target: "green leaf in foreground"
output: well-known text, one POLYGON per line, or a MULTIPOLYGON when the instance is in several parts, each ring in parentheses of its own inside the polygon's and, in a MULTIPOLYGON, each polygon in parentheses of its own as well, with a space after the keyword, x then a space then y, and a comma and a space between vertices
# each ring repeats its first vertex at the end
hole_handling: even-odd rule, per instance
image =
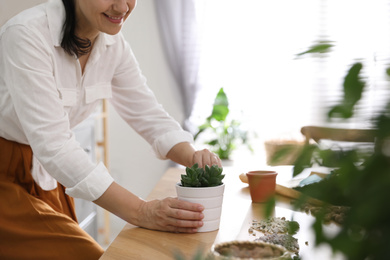
POLYGON ((309 48, 308 50, 297 54, 297 56, 300 56, 311 53, 326 53, 331 51, 331 49, 334 45, 327 42, 321 42, 319 43, 314 45, 309 48))

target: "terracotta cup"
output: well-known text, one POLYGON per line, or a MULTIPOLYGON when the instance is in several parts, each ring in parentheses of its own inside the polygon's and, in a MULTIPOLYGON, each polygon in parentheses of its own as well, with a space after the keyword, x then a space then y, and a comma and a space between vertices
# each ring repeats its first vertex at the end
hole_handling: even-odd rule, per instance
POLYGON ((266 202, 269 198, 275 194, 276 183, 276 179, 277 173, 274 171, 251 171, 246 173, 248 180, 251 198, 252 198, 252 202, 259 203, 266 202))

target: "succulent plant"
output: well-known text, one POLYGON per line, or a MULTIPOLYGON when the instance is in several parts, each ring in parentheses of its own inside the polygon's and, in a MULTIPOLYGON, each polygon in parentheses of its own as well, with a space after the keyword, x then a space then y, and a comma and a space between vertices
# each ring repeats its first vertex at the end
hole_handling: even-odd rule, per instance
POLYGON ((212 165, 210 168, 207 164, 204 168, 200 168, 196 162, 191 168, 186 166, 186 174, 181 174, 181 185, 184 187, 209 187, 218 186, 222 184, 222 179, 226 176, 222 173, 224 170, 217 165, 212 165))

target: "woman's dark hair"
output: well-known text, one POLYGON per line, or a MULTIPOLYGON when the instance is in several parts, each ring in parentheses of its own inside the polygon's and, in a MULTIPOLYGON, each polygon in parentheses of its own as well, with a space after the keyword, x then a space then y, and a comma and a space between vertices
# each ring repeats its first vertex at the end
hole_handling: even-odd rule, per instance
POLYGON ((76 22, 76 18, 75 5, 74 0, 62 0, 65 8, 66 16, 65 21, 63 27, 63 37, 61 42, 61 46, 68 54, 73 55, 79 57, 88 53, 91 49, 91 41, 88 39, 84 39, 79 37, 75 35, 76 22))

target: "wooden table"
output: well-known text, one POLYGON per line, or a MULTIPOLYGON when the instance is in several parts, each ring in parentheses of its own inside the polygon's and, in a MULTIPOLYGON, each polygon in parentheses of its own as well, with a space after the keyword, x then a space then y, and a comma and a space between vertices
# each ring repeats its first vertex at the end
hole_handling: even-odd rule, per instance
MULTIPOLYGON (((220 227, 217 231, 203 233, 189 234, 183 234, 154 231, 137 227, 127 223, 124 228, 111 244, 101 258, 102 260, 115 259, 119 260, 128 259, 146 260, 154 259, 158 260, 171 259, 175 259, 175 253, 179 252, 185 256, 185 259, 191 259, 199 249, 203 252, 208 252, 214 243, 236 240, 253 240, 259 237, 257 235, 249 234, 248 230, 253 219, 259 220, 264 219, 264 204, 251 202, 248 185, 241 182, 238 176, 241 172, 237 168, 231 167, 224 167, 225 178, 224 182, 226 186, 224 196, 220 227)), ((313 217, 304 213, 298 212, 291 210, 290 200, 283 197, 277 197, 277 202, 272 216, 279 217, 284 217, 289 220, 293 219, 300 224, 300 230, 294 237, 298 239, 301 259, 313 259, 314 256, 316 260, 343 259, 339 256, 332 255, 331 251, 327 246, 314 247, 314 235, 310 227, 313 221, 313 217)), ((160 199, 171 196, 176 197, 175 185, 180 179, 180 175, 184 173, 184 168, 169 168, 148 197, 147 200, 160 199)), ((273 167, 278 172, 277 183, 279 180, 291 178, 291 167, 273 167)), ((326 226, 326 231, 330 233, 337 232, 337 225, 326 226)))

